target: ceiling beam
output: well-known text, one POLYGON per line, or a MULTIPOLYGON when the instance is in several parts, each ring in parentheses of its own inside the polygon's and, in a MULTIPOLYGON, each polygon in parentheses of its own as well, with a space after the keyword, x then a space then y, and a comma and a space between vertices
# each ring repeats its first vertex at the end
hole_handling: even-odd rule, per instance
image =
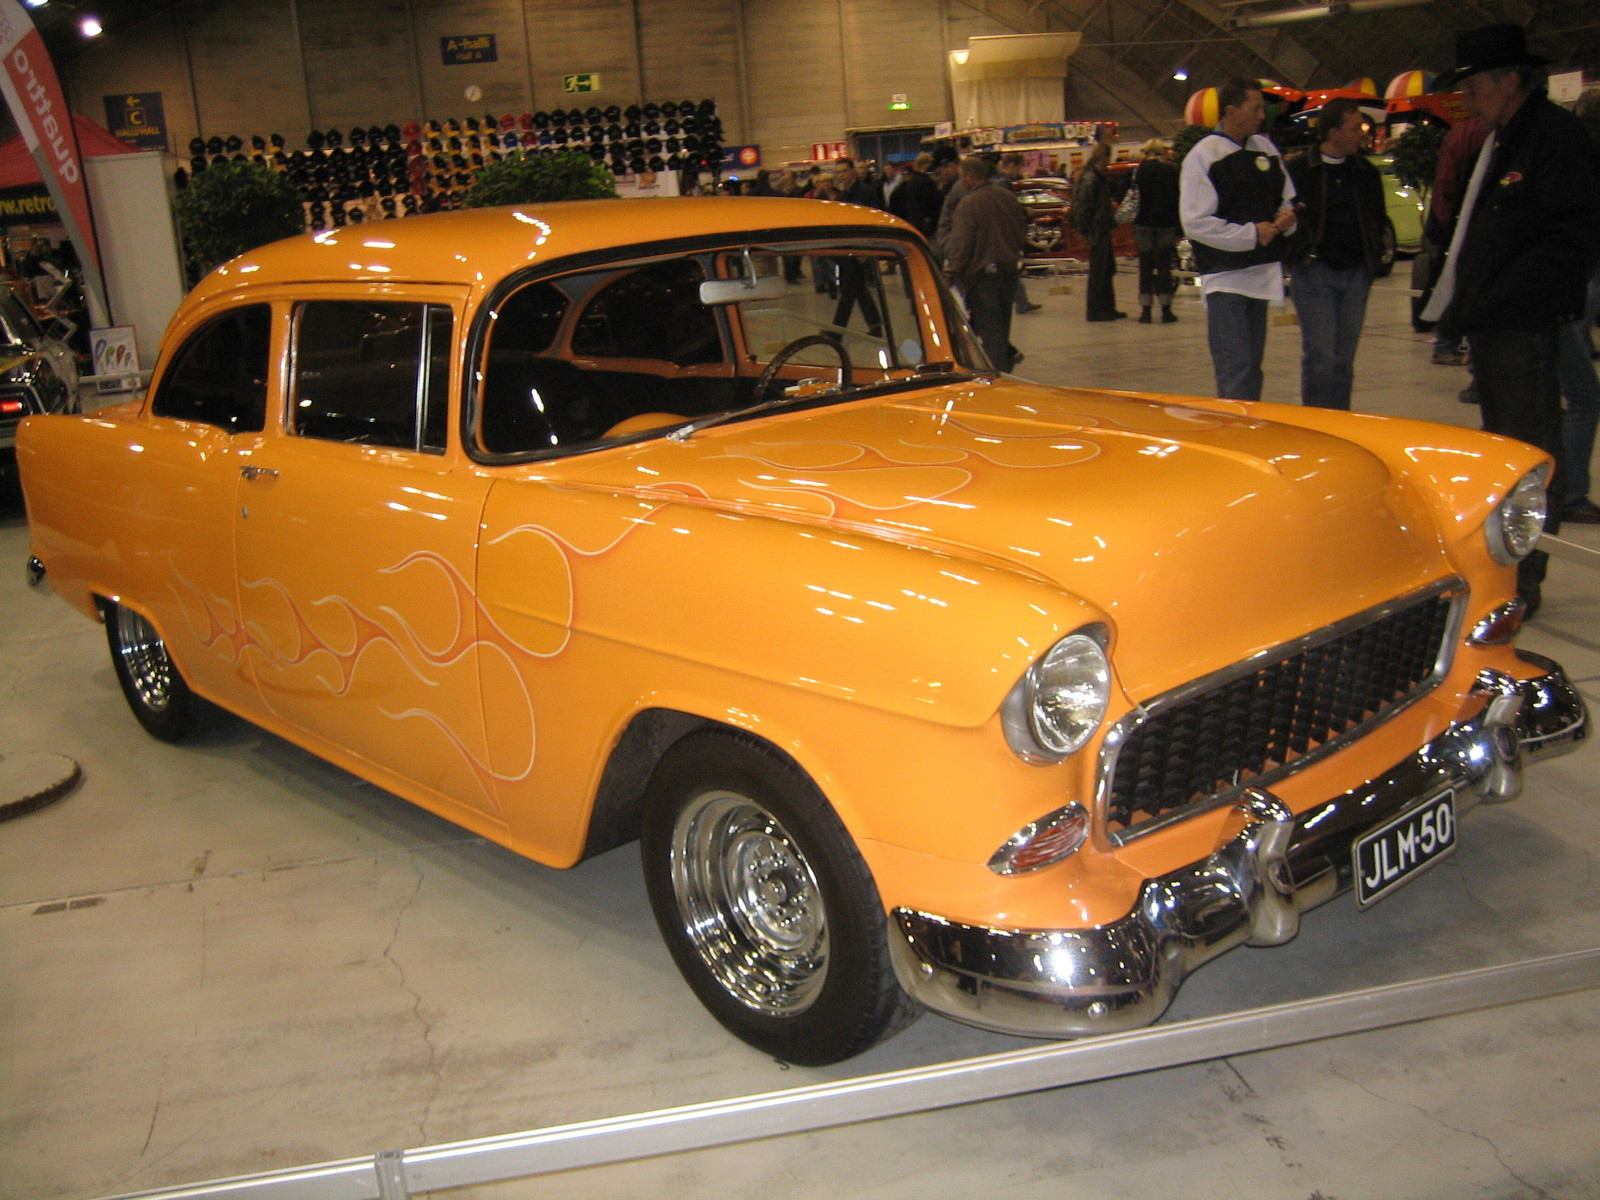
POLYGON ((1282 30, 1238 30, 1229 28, 1227 22, 1229 14, 1221 7, 1210 0, 1178 0, 1186 7, 1231 36, 1268 65, 1277 79, 1292 86, 1299 86, 1311 78, 1318 63, 1317 58, 1282 30))

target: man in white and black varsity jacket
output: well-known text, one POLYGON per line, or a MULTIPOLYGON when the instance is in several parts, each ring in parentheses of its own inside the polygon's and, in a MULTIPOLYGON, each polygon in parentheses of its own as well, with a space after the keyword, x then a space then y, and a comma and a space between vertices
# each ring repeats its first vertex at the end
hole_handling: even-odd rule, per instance
POLYGON ((1283 235, 1294 230, 1293 187, 1282 159, 1272 142, 1259 132, 1265 117, 1265 102, 1258 84, 1235 77, 1218 91, 1222 118, 1216 130, 1196 144, 1184 158, 1180 178, 1180 219, 1192 245, 1207 313, 1209 342, 1219 397, 1260 400, 1268 307, 1283 304, 1283 235))

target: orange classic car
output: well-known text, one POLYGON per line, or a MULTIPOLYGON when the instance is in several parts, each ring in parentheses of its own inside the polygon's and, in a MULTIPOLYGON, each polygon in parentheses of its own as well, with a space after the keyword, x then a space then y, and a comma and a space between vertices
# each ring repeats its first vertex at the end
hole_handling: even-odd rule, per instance
POLYGON ((220 706, 523 855, 558 868, 637 838, 656 919, 684 977, 710 1011, 741 1039, 788 1062, 826 1064, 866 1049, 923 1007, 990 1029, 1050 1037, 1120 1030, 1158 1018, 1188 971, 1233 946, 1290 940, 1304 911, 1348 889, 1366 907, 1426 870, 1472 833, 1467 809, 1516 795, 1526 759, 1568 748, 1587 734, 1584 706, 1556 663, 1518 651, 1514 566, 1540 536, 1549 460, 1527 445, 1468 430, 1310 408, 1041 387, 994 372, 914 230, 885 214, 838 204, 745 198, 582 202, 409 218, 270 244, 212 272, 180 307, 144 398, 90 414, 30 417, 18 436, 35 579, 100 623, 132 712, 154 736, 175 740, 220 706), (825 260, 842 282, 836 299, 785 277, 789 260, 825 260))

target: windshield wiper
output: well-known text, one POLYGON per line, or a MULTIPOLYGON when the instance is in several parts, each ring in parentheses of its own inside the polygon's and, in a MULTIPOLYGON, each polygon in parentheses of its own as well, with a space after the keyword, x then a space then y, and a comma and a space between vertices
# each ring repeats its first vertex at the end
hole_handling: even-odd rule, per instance
MULTIPOLYGON (((745 407, 724 412, 709 414, 689 421, 666 434, 667 439, 680 443, 688 440, 695 432, 766 411, 821 397, 840 395, 848 391, 859 390, 854 387, 845 388, 838 385, 818 391, 808 391, 802 395, 791 395, 787 391, 745 407)), ((794 387, 804 386, 806 381, 802 381, 794 387)))
MULTIPOLYGON (((970 369, 960 368, 952 360, 919 364, 909 376, 856 385, 834 386, 797 395, 786 392, 745 407, 692 419, 665 435, 670 441, 685 442, 695 433, 704 429, 791 404, 823 398, 870 392, 877 389, 917 382, 930 382, 934 377, 969 378, 974 374, 970 369)), ((796 387, 803 387, 807 381, 801 381, 796 387)))

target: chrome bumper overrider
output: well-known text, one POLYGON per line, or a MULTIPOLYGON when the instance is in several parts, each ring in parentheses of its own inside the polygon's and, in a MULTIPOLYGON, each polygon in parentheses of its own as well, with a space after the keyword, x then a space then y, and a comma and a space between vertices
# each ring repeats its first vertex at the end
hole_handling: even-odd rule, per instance
POLYGON ((1573 750, 1589 733, 1585 704, 1555 662, 1522 651, 1521 657, 1545 673, 1526 681, 1486 671, 1474 689, 1488 700, 1481 715, 1453 728, 1377 778, 1295 817, 1277 796, 1252 788, 1237 807, 1240 831, 1209 857, 1146 883, 1132 912, 1116 922, 1090 929, 1008 930, 961 924, 903 908, 894 910, 891 943, 897 977, 910 996, 934 1011, 980 1027, 1023 1035, 1055 1037, 1121 1031, 1159 1018, 1188 972, 1238 944, 1277 945, 1295 937, 1300 915, 1350 886, 1352 845, 1362 834, 1450 789, 1463 811, 1477 800, 1508 801, 1521 789, 1523 761, 1573 750))

